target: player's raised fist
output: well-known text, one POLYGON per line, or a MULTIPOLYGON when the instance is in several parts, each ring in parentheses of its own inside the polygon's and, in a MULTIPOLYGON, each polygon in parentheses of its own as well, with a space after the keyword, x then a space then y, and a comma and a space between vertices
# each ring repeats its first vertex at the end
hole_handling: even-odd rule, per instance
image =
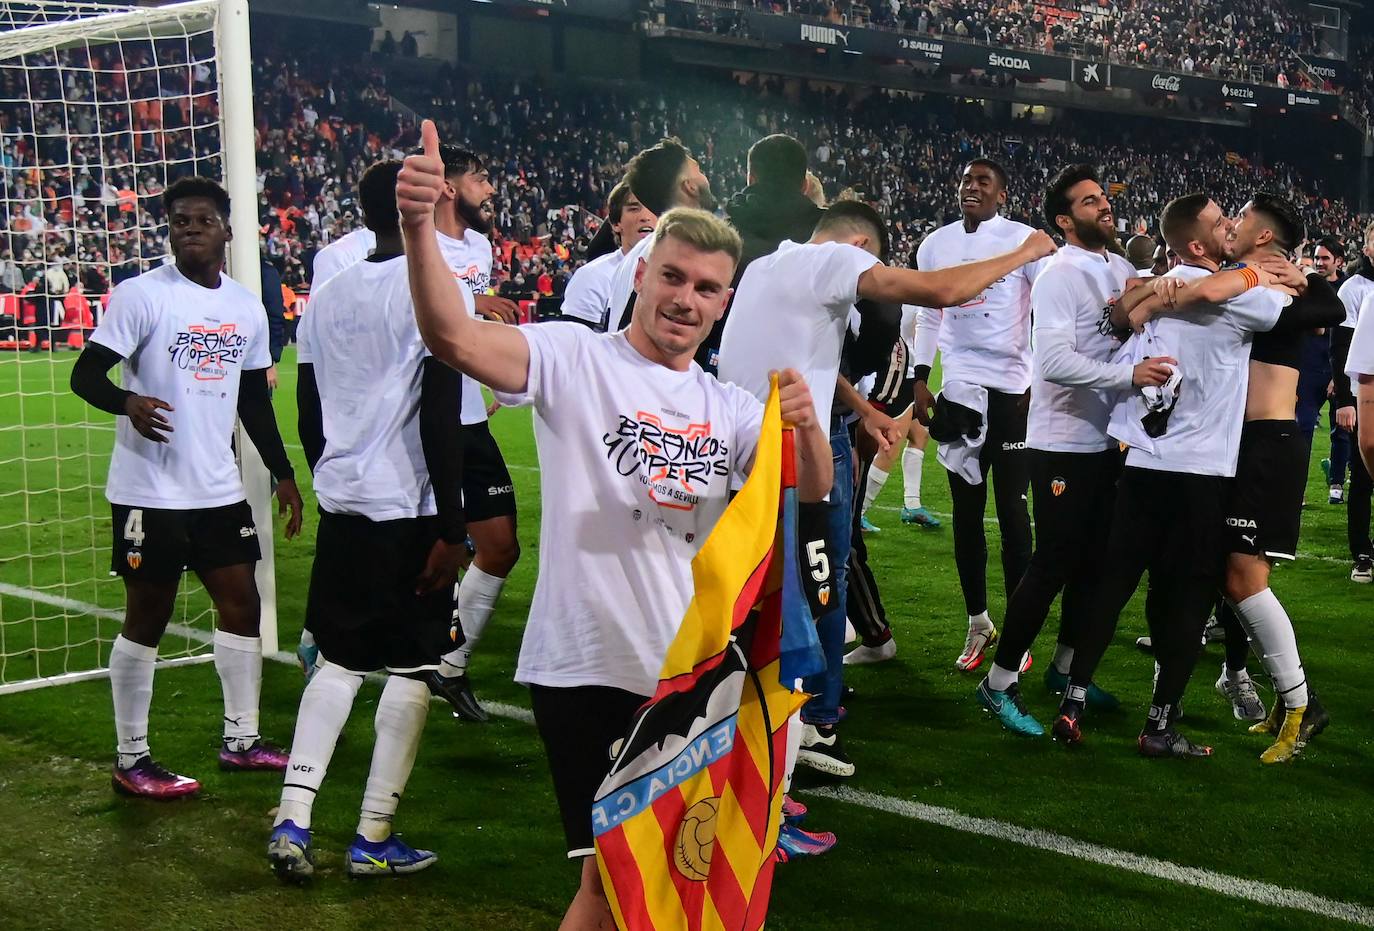
POLYGON ((1027 261, 1034 261, 1057 252, 1057 246, 1052 237, 1044 231, 1037 230, 1029 235, 1022 243, 1020 248, 1026 256, 1027 261))
POLYGON ((439 142, 436 128, 432 120, 423 120, 421 127, 421 141, 423 154, 406 157, 397 179, 397 205, 403 222, 410 224, 421 223, 432 219, 434 207, 443 189, 444 181, 444 170, 439 151, 439 142))

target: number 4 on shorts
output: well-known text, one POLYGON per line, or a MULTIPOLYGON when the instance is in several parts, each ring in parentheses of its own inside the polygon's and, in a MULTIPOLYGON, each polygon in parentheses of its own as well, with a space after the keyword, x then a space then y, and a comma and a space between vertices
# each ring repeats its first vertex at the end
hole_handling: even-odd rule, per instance
POLYGON ((143 526, 143 509, 132 509, 129 513, 124 528, 124 538, 135 546, 141 546, 145 537, 143 526))

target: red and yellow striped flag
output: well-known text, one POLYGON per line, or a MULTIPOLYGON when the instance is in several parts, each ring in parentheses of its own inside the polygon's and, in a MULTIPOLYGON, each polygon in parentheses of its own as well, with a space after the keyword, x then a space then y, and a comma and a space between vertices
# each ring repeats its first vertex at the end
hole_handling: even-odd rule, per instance
POLYGON ((630 931, 749 931, 762 927, 766 915, 781 817, 783 767, 789 718, 807 698, 788 687, 823 664, 797 574, 794 463, 791 431, 782 430, 776 382, 768 401, 752 474, 721 518, 692 563, 696 593, 666 658, 656 695, 640 709, 592 808, 598 864, 618 927, 630 931))

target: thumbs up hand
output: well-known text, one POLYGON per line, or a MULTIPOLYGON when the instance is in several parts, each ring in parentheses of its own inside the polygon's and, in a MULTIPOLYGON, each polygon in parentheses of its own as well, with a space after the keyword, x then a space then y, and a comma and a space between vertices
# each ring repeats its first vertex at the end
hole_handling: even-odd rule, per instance
POLYGON ((439 151, 439 142, 436 128, 432 120, 424 120, 421 127, 421 141, 423 154, 407 156, 397 179, 397 204, 403 225, 414 227, 432 221, 434 208, 444 187, 444 168, 439 151))

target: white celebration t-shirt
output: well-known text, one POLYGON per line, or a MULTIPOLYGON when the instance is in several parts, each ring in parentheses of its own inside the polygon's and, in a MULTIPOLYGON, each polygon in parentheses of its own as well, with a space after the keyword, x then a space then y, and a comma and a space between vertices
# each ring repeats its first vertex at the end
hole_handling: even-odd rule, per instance
POLYGON ((519 659, 516 681, 554 687, 608 685, 646 696, 654 692, 666 652, 679 627, 694 591, 690 563, 726 507, 732 476, 743 473, 752 461, 762 423, 763 404, 742 389, 716 380, 693 362, 686 371, 675 371, 650 361, 633 348, 624 332, 600 334, 572 321, 521 326, 531 354, 525 391, 496 394, 503 404, 532 404, 540 470, 542 510, 537 581, 519 659))
POLYGON ((121 368, 123 388, 167 402, 174 410, 161 412, 173 428, 164 444, 149 440, 139 434, 127 417, 119 417, 106 492, 109 502, 128 506, 184 510, 218 507, 244 500, 245 493, 231 444, 236 421, 241 372, 271 367, 266 312, 259 298, 224 274, 217 288, 206 288, 187 279, 172 263, 120 283, 111 294, 109 305, 91 340, 116 352, 124 359, 121 368))

